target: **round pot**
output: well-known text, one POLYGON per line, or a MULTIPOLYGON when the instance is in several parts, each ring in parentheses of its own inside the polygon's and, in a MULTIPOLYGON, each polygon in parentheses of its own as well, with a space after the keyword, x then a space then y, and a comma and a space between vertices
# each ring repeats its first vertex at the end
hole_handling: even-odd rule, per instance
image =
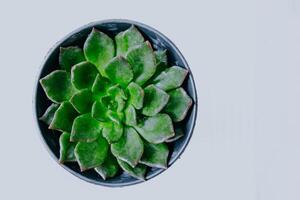
MULTIPOLYGON (((196 89, 192 73, 186 61, 183 56, 174 44, 164 35, 153 28, 141 23, 129 20, 104 20, 90 23, 79 28, 67 35, 53 46, 46 56, 40 68, 35 86, 33 103, 35 119, 38 127, 39 133, 47 149, 58 164, 59 152, 59 134, 55 134, 53 130, 49 130, 46 124, 39 120, 40 117, 51 103, 47 98, 38 80, 58 68, 59 47, 76 46, 82 47, 85 40, 92 29, 94 27, 107 34, 112 38, 118 33, 129 28, 132 24, 136 26, 143 35, 146 40, 150 41, 154 49, 166 49, 167 51, 169 66, 176 65, 184 68, 188 70, 189 74, 184 82, 182 86, 193 100, 193 105, 190 109, 184 121, 179 124, 184 130, 184 136, 173 143, 169 145, 170 151, 168 162, 168 168, 179 158, 188 144, 193 132, 196 121, 197 111, 197 98, 196 89)), ((114 187, 118 187, 131 185, 144 182, 130 176, 125 173, 110 179, 104 180, 93 170, 89 170, 81 172, 77 163, 66 163, 60 165, 72 174, 85 181, 99 185, 114 187)), ((146 175, 146 181, 158 175, 167 169, 150 168, 146 175)))

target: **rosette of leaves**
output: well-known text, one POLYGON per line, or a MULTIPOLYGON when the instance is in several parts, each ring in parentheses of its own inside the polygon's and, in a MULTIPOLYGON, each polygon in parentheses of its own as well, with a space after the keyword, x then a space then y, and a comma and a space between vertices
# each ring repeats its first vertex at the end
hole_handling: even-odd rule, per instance
POLYGON ((167 162, 169 153, 168 142, 172 142, 181 137, 183 132, 174 128, 173 124, 183 120, 192 104, 192 100, 181 86, 189 71, 177 66, 168 67, 166 50, 152 50, 150 42, 146 41, 138 29, 133 26, 128 29, 116 35, 114 40, 104 33, 94 29, 89 34, 82 48, 73 46, 60 48, 59 61, 60 69, 54 71, 41 79, 40 83, 48 98, 53 102, 40 119, 49 125, 49 129, 61 131, 59 142, 60 148, 60 162, 78 162, 81 171, 93 169, 104 179, 117 176, 122 170, 135 178, 144 179, 148 167, 167 168, 167 162))

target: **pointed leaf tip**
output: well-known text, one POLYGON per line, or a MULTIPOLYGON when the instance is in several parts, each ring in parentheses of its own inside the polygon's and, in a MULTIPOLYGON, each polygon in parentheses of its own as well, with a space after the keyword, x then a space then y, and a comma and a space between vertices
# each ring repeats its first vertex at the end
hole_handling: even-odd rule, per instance
POLYGON ((143 107, 144 95, 144 90, 137 84, 133 82, 132 82, 128 85, 127 90, 127 91, 129 95, 129 102, 137 109, 141 109, 143 107))
POLYGON ((168 103, 164 109, 165 112, 170 115, 170 116, 174 122, 178 122, 183 120, 186 116, 188 111, 192 105, 192 100, 187 94, 183 88, 178 88, 174 90, 173 90, 168 93, 170 95, 170 99, 168 103))
POLYGON ((177 88, 181 86, 184 80, 188 73, 189 72, 185 69, 177 66, 172 66, 174 67, 168 68, 159 75, 153 80, 154 85, 155 85, 165 91, 168 91, 177 88))
POLYGON ((148 85, 144 90, 145 94, 144 101, 144 106, 142 110, 142 113, 147 116, 153 116, 160 112, 166 105, 167 104, 169 99, 169 95, 164 91, 153 85, 148 85))
POLYGON ((63 132, 60 137, 59 139, 60 149, 60 156, 59 161, 60 163, 76 161, 76 160, 75 156, 74 151, 76 144, 77 143, 71 142, 70 141, 70 133, 64 132, 63 132))
POLYGON ((59 107, 55 113, 52 121, 50 125, 49 126, 50 129, 58 130, 67 132, 71 132, 72 126, 74 120, 79 114, 72 105, 71 103, 67 102, 63 102, 59 107))
POLYGON ((137 84, 142 85, 148 81, 152 76, 155 73, 156 69, 156 63, 154 54, 151 48, 144 41, 144 43, 133 48, 127 53, 126 57, 129 63, 132 67, 133 72, 134 76, 134 80, 137 84))
POLYGON ((117 143, 113 143, 111 146, 111 150, 113 155, 119 159, 124 161, 128 163, 131 167, 135 167, 140 159, 142 155, 144 150, 143 143, 137 132, 132 128, 126 127, 124 130, 123 136, 122 137, 117 143))
POLYGON ((145 181, 145 176, 147 168, 145 165, 141 164, 136 165, 134 168, 132 167, 127 163, 119 159, 117 159, 118 162, 121 168, 127 173, 131 176, 138 179, 145 181))
POLYGON ((115 157, 108 151, 107 157, 106 158, 104 162, 99 166, 95 168, 95 170, 105 181, 107 178, 111 178, 115 176, 118 172, 120 168, 118 163, 115 157))
POLYGON ((137 124, 137 118, 135 109, 132 105, 128 105, 124 112, 125 114, 125 124, 129 126, 136 126, 137 124))
POLYGON ((169 151, 168 147, 165 143, 155 144, 144 142, 145 148, 143 155, 140 161, 140 163, 144 164, 151 167, 163 168, 166 169, 167 167, 167 161, 169 153, 169 151))
POLYGON ((53 119, 54 115, 56 111, 59 107, 59 104, 52 103, 46 110, 45 113, 38 119, 40 120, 47 124, 48 125, 50 125, 53 119))
POLYGON ((91 112, 91 109, 94 102, 94 100, 92 92, 88 89, 84 89, 74 94, 70 100, 71 103, 74 107, 79 113, 83 114, 91 112))
POLYGON ((106 140, 101 136, 99 136, 98 139, 92 142, 80 142, 76 145, 75 150, 75 156, 82 172, 83 171, 100 166, 105 160, 108 152, 109 146, 106 140))
POLYGON ((115 53, 115 49, 113 40, 107 35, 105 33, 101 32, 94 28, 93 29, 87 38, 84 44, 83 48, 85 56, 87 60, 95 65, 102 74, 103 75, 104 75, 103 71, 103 67, 114 57, 115 53))
POLYGON ((78 142, 78 141, 89 142, 93 141, 97 139, 101 133, 102 128, 100 124, 96 119, 92 118, 91 114, 89 112, 88 114, 84 114, 77 117, 74 121, 72 128, 70 140, 78 142))
POLYGON ((111 144, 118 141, 122 136, 123 135, 123 131, 124 129, 122 124, 120 124, 113 122, 108 122, 103 125, 103 129, 102 134, 105 139, 111 144))
POLYGON ((133 78, 133 74, 131 66, 128 63, 123 57, 120 56, 116 56, 118 57, 113 58, 105 67, 104 71, 107 76, 112 82, 120 85, 121 87, 125 88, 130 83, 133 78))
POLYGON ((83 51, 79 47, 71 46, 69 47, 60 47, 59 62, 60 65, 62 69, 66 70, 69 73, 72 67, 73 66, 83 61, 85 61, 85 59, 83 51))
POLYGON ((77 64, 72 68, 71 73, 71 77, 72 83, 78 90, 85 89, 91 89, 95 80, 97 75, 98 75, 98 71, 94 65, 88 62, 82 62, 78 64, 77 64))
POLYGON ((55 70, 46 76, 41 79, 40 78, 40 83, 46 94, 49 99, 56 103, 60 103, 69 100, 77 90, 74 87, 71 83, 71 79, 70 74, 63 70, 55 70))
POLYGON ((142 44, 144 41, 144 39, 142 35, 134 25, 133 24, 130 28, 116 35, 115 40, 116 41, 117 55, 126 55, 127 51, 137 45, 142 44))
POLYGON ((166 114, 164 114, 160 113, 156 115, 151 117, 145 118, 142 122, 138 124, 135 128, 140 134, 144 139, 151 143, 157 144, 165 141, 175 135, 173 126, 171 118, 166 114))

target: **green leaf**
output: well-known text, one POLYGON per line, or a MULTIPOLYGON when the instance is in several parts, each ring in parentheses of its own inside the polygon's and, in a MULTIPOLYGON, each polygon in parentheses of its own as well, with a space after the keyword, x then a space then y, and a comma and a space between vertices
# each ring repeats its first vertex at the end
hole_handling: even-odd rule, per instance
POLYGON ((87 60, 95 65, 102 74, 103 75, 105 75, 103 69, 106 64, 114 57, 115 53, 114 43, 112 39, 110 37, 103 33, 93 28, 92 32, 90 33, 85 42, 83 48, 85 56, 87 60))
POLYGON ((92 64, 88 62, 82 62, 78 64, 74 65, 71 71, 71 79, 73 84, 76 88, 80 90, 83 89, 91 89, 95 80, 95 79, 98 74, 98 72, 95 66, 92 64))
POLYGON ((92 107, 92 111, 91 113, 92 117, 99 121, 107 121, 108 119, 107 114, 108 110, 107 109, 101 102, 97 101, 95 101, 92 107))
POLYGON ((101 165, 105 160, 107 155, 109 146, 106 140, 101 136, 99 136, 98 139, 92 142, 80 142, 76 145, 75 150, 75 155, 76 159, 79 164, 81 171, 84 171, 88 169, 97 167, 101 165))
POLYGON ((60 149, 60 155, 59 162, 62 163, 67 162, 76 161, 76 160, 75 156, 74 151, 76 144, 77 143, 71 142, 70 141, 70 133, 65 132, 61 134, 59 139, 60 149))
POLYGON ((115 85, 111 87, 107 90, 108 95, 115 97, 119 97, 125 100, 127 99, 127 95, 126 97, 124 90, 123 92, 123 89, 120 88, 118 84, 116 85, 115 85))
POLYGON ((134 129, 129 127, 125 127, 123 135, 117 143, 113 143, 111 146, 111 150, 113 155, 119 159, 124 161, 128 163, 131 167, 135 167, 139 161, 142 155, 144 150, 142 141, 138 134, 134 129))
POLYGON ((101 98, 106 95, 106 93, 109 87, 111 87, 112 84, 110 82, 107 78, 103 77, 99 74, 98 74, 94 82, 92 87, 92 91, 94 98, 100 101, 101 98))
POLYGON ((174 67, 169 68, 164 71, 158 76, 154 79, 153 83, 158 87, 163 90, 166 91, 177 88, 177 87, 181 86, 184 80, 188 73, 188 71, 187 70, 177 66, 172 66, 174 67))
POLYGON ((99 136, 101 133, 102 127, 101 125, 96 119, 92 118, 91 114, 87 113, 89 114, 84 114, 79 116, 76 118, 75 119, 72 127, 71 136, 71 141, 76 141, 76 142, 80 141, 87 142, 95 141, 99 136))
POLYGON ((106 137, 106 139, 110 144, 118 141, 121 137, 123 133, 123 125, 113 122, 108 122, 103 125, 103 129, 102 134, 105 139, 106 137))
POLYGON ((168 103, 164 109, 165 112, 169 114, 173 121, 176 122, 182 121, 185 117, 188 111, 192 104, 192 99, 188 96, 183 88, 178 88, 174 90, 173 90, 168 93, 170 95, 170 99, 168 103))
POLYGON ((127 98, 124 92, 118 85, 115 85, 111 87, 107 90, 108 95, 112 98, 113 98, 116 103, 116 109, 114 109, 118 112, 122 112, 125 106, 125 101, 127 98))
POLYGON ((115 101, 114 97, 110 96, 106 95, 108 96, 104 96, 101 100, 100 102, 109 110, 111 110, 116 111, 118 108, 118 103, 119 102, 115 101))
POLYGON ((116 159, 108 150, 108 152, 107 156, 104 162, 99 166, 95 168, 95 170, 105 181, 108 178, 114 177, 118 172, 120 168, 116 159))
POLYGON ((124 112, 125 114, 125 124, 129 126, 133 126, 137 125, 137 118, 135 108, 131 105, 129 104, 125 110, 124 112))
POLYGON ((128 63, 123 57, 119 56, 114 58, 105 66, 105 73, 110 80, 114 83, 118 84, 122 87, 124 88, 127 87, 127 86, 133 78, 133 73, 131 67, 128 63))
POLYGON ((142 88, 137 84, 133 82, 132 82, 128 85, 127 90, 129 94, 129 102, 137 109, 141 109, 143 106, 144 96, 144 92, 142 88))
POLYGON ((112 121, 116 123, 121 124, 121 123, 124 119, 124 114, 121 112, 117 112, 110 110, 108 110, 107 113, 107 117, 112 121))
POLYGON ((165 92, 157 87, 153 85, 148 85, 144 90, 145 94, 144 101, 144 106, 141 113, 147 116, 153 116, 160 112, 166 105, 167 104, 169 99, 169 95, 165 92))
POLYGON ((61 68, 69 72, 70 72, 72 66, 79 63, 83 61, 85 61, 85 59, 83 51, 78 47, 71 46, 69 47, 60 47, 59 62, 59 66, 60 64, 61 68))
POLYGON ((84 114, 92 111, 91 110, 91 109, 94 102, 93 96, 92 92, 88 89, 84 89, 78 92, 74 95, 73 96, 70 101, 71 103, 74 107, 79 113, 84 114))
POLYGON ((56 111, 59 107, 59 105, 54 103, 52 103, 46 110, 45 112, 39 119, 48 125, 50 125, 53 119, 54 115, 56 111))
POLYGON ((168 147, 165 143, 155 144, 144 142, 144 152, 142 157, 140 161, 140 163, 144 164, 151 167, 163 168, 166 169, 167 167, 167 162, 169 151, 168 147))
POLYGON ((156 50, 158 51, 154 51, 156 63, 156 70, 154 74, 144 85, 149 85, 153 83, 153 79, 154 81, 162 72, 168 68, 167 63, 167 57, 166 50, 156 50))
POLYGON ((154 81, 153 80, 165 70, 168 68, 167 63, 167 57, 166 50, 159 50, 154 52, 156 60, 156 67, 157 65, 155 73, 148 82, 150 83, 154 81))
POLYGON ((59 107, 55 113, 52 121, 49 127, 51 129, 53 129, 67 132, 71 132, 72 126, 74 120, 79 114, 72 105, 71 103, 67 102, 63 102, 59 107))
POLYGON ((70 74, 63 70, 55 70, 40 80, 40 82, 48 98, 52 101, 58 103, 69 100, 73 95, 76 91, 76 90, 71 83, 71 79, 70 74))
POLYGON ((151 48, 147 43, 143 43, 143 44, 137 46, 131 49, 128 53, 126 57, 128 61, 132 68, 134 76, 134 81, 138 84, 142 86, 146 81, 150 79, 153 74, 155 73, 156 67, 155 57, 153 52, 151 48))
POLYGON ((137 164, 134 168, 130 166, 130 165, 123 161, 119 159, 117 159, 118 162, 121 168, 130 175, 136 178, 141 180, 145 180, 145 176, 147 168, 146 166, 141 164, 137 164))
POLYGON ((139 32, 135 26, 131 26, 130 28, 125 31, 121 32, 118 34, 117 34, 115 38, 117 50, 117 55, 125 55, 129 49, 144 42, 144 39, 140 32, 139 32))
POLYGON ((158 50, 154 52, 157 66, 167 66, 167 57, 166 50, 158 50))
POLYGON ((175 126, 175 135, 172 137, 166 140, 167 143, 170 143, 175 141, 179 139, 184 136, 184 133, 182 129, 180 128, 176 128, 175 126))
POLYGON ((161 143, 174 136, 175 135, 171 118, 166 114, 160 114, 160 113, 152 117, 148 117, 135 127, 135 128, 140 134, 144 139, 151 143, 158 144, 156 143, 161 143))

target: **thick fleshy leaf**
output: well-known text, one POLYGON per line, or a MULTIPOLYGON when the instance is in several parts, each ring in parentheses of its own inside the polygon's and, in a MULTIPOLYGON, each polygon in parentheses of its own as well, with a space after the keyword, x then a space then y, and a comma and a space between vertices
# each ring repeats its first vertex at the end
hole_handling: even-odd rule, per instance
POLYGON ((188 111, 192 104, 192 99, 188 96, 183 88, 178 88, 174 90, 173 90, 167 93, 171 96, 168 103, 164 109, 165 112, 169 114, 173 121, 176 122, 182 121, 185 117, 188 111))
POLYGON ((99 72, 98 71, 94 65, 88 62, 82 62, 78 64, 74 65, 71 71, 71 79, 73 84, 76 88, 80 90, 83 89, 87 89, 85 88, 91 89, 96 77, 97 76, 99 72))
POLYGON ((108 95, 115 97, 119 97, 125 100, 127 99, 125 92, 124 93, 123 89, 122 89, 117 85, 115 85, 109 88, 108 89, 107 91, 108 95))
POLYGON ((110 80, 114 83, 118 84, 122 87, 125 88, 130 82, 133 78, 133 72, 130 65, 128 63, 123 57, 119 56, 111 60, 105 67, 105 73, 110 80))
POLYGON ((53 129, 67 132, 71 132, 72 126, 74 120, 79 114, 72 105, 71 103, 67 102, 63 102, 59 107, 55 113, 52 121, 49 127, 51 129, 53 129))
POLYGON ((135 128, 140 134, 144 139, 151 143, 158 144, 156 143, 161 143, 174 136, 175 135, 173 126, 171 118, 166 114, 162 114, 160 113, 152 117, 148 117, 135 127, 135 128))
POLYGON ((155 51, 156 65, 157 66, 156 69, 155 74, 151 77, 151 81, 153 80, 162 72, 167 69, 168 65, 167 67, 167 57, 166 50, 157 50, 159 51, 155 51))
POLYGON ((98 120, 99 121, 106 121, 108 120, 107 113, 108 110, 107 109, 101 102, 97 101, 95 101, 92 107, 92 111, 91 113, 92 117, 98 120))
POLYGON ((166 170, 167 166, 167 162, 169 151, 168 147, 165 143, 155 144, 144 142, 144 152, 142 157, 140 161, 140 163, 144 164, 151 167, 165 168, 166 170))
POLYGON ((144 96, 144 92, 142 88, 137 84, 133 82, 132 82, 128 85, 127 90, 129 94, 129 102, 137 109, 141 109, 143 106, 144 96))
POLYGON ((166 50, 158 50, 154 52, 156 60, 156 62, 157 66, 161 65, 163 66, 167 66, 167 57, 166 50))
POLYGON ((130 28, 125 31, 119 33, 115 38, 117 51, 117 55, 125 55, 129 49, 144 42, 144 39, 140 32, 138 31, 136 27, 132 26, 130 28))
POLYGON ((174 130, 175 128, 175 135, 172 137, 166 140, 167 143, 170 143, 175 141, 179 139, 184 136, 184 133, 182 129, 178 127, 179 128, 175 127, 174 130))
POLYGON ((97 139, 101 133, 102 127, 101 125, 96 119, 92 118, 91 114, 89 112, 88 114, 84 114, 79 116, 76 118, 75 119, 72 127, 71 136, 70 140, 78 142, 78 141, 89 142, 93 141, 97 139))
POLYGON ((94 82, 92 87, 92 91, 94 98, 100 101, 101 97, 105 96, 107 91, 109 87, 111 87, 112 84, 110 82, 107 78, 103 77, 99 74, 98 74, 94 82))
POLYGON ((108 118, 112 121, 116 123, 121 124, 124 119, 124 114, 121 112, 117 112, 110 110, 108 110, 107 115, 108 118))
POLYGON ((99 166, 95 168, 95 170, 105 181, 108 178, 114 177, 118 172, 120 168, 116 159, 108 150, 108 152, 107 156, 104 162, 99 166))
POLYGON ((106 140, 101 136, 99 136, 96 141, 90 142, 80 142, 76 145, 75 150, 75 155, 76 159, 79 164, 81 171, 82 171, 100 166, 105 160, 107 156, 108 152, 109 146, 106 140))
POLYGON ((137 120, 135 108, 130 104, 129 104, 125 110, 124 112, 125 114, 125 124, 129 126, 136 126, 137 124, 137 120))
POLYGON ((118 112, 122 112, 125 106, 125 101, 127 98, 123 90, 124 89, 122 89, 117 85, 115 85, 111 87, 107 90, 108 95, 113 99, 116 104, 116 108, 113 110, 116 110, 118 112))
MULTIPOLYGON (((120 103, 122 102, 118 102, 114 99, 116 98, 108 95, 106 96, 104 96, 101 100, 100 102, 109 110, 117 111, 118 107, 119 107, 119 103, 120 103)), ((122 103, 123 104, 125 104, 124 99, 122 103)), ((123 107, 124 107, 124 105, 120 105, 123 107)))
POLYGON ((83 51, 79 47, 71 46, 69 47, 60 47, 59 62, 60 65, 62 69, 66 70, 66 71, 70 72, 72 66, 79 63, 83 61, 85 61, 85 59, 83 51))
POLYGON ((59 139, 60 149, 60 155, 59 162, 62 163, 67 162, 76 161, 76 160, 75 156, 74 151, 76 144, 77 143, 71 142, 70 141, 70 133, 65 132, 61 134, 59 139))
POLYGON ((153 83, 158 87, 165 91, 171 90, 181 86, 185 78, 188 73, 189 72, 185 69, 177 66, 172 66, 174 67, 168 68, 164 71, 158 76, 154 79, 153 83))
POLYGON ((145 176, 147 168, 145 165, 141 164, 137 164, 134 168, 132 167, 127 163, 119 159, 117 159, 118 162, 120 166, 125 172, 134 177, 141 180, 145 180, 145 176))
POLYGON ((164 91, 153 85, 148 85, 144 90, 145 95, 144 100, 144 105, 141 113, 147 116, 153 116, 160 112, 166 105, 167 104, 169 99, 169 95, 164 91))
POLYGON ((103 76, 103 69, 106 64, 114 57, 115 53, 114 43, 112 39, 110 37, 94 28, 87 38, 84 44, 83 48, 85 56, 87 60, 95 65, 102 74, 103 76))
POLYGON ((74 95, 73 96, 70 101, 74 107, 79 113, 84 114, 92 111, 91 110, 94 100, 92 92, 88 89, 84 89, 80 91, 79 91, 74 95))
POLYGON ((117 97, 116 97, 115 101, 116 101, 118 106, 117 107, 117 112, 122 112, 125 107, 125 100, 121 99, 123 98, 117 97))
POLYGON ((53 119, 54 115, 56 111, 59 107, 59 104, 52 103, 46 110, 45 112, 39 119, 48 125, 50 125, 53 119))
POLYGON ((137 84, 142 85, 148 81, 155 72, 156 68, 155 56, 151 48, 147 43, 143 43, 143 44, 137 46, 131 49, 128 53, 126 57, 128 61, 132 68, 134 76, 134 80, 137 84))
POLYGON ((110 144, 118 141, 121 137, 123 133, 123 125, 113 122, 106 122, 108 123, 104 123, 103 128, 102 134, 105 139, 106 137, 106 139, 110 144))
POLYGON ((47 96, 50 100, 54 102, 59 103, 69 100, 73 95, 76 91, 76 90, 72 84, 70 74, 63 70, 55 70, 40 80, 40 82, 47 96))
POLYGON ((156 70, 154 74, 145 84, 145 85, 149 85, 153 83, 153 79, 154 81, 162 72, 168 68, 167 63, 167 57, 166 50, 158 50, 154 52, 156 61, 156 70))
POLYGON ((111 150, 113 155, 119 159, 124 161, 128 163, 131 167, 135 167, 139 161, 142 155, 144 150, 143 146, 143 142, 138 134, 134 129, 129 127, 125 127, 123 135, 117 143, 113 143, 111 146, 111 150))

